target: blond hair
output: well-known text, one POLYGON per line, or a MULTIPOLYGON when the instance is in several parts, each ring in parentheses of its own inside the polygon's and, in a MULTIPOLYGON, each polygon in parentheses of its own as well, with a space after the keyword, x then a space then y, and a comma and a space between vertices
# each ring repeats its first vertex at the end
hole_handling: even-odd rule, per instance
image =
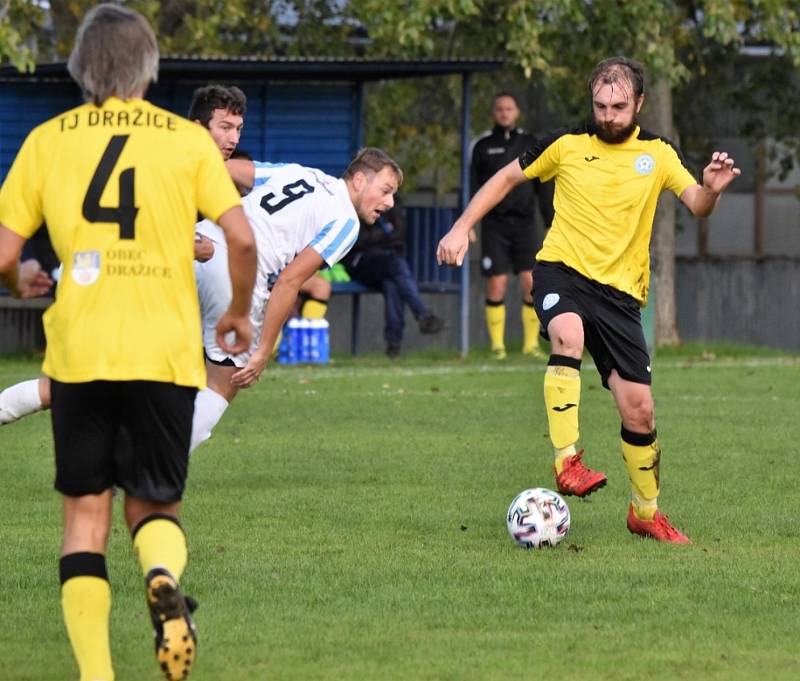
POLYGON ((147 21, 141 14, 120 6, 106 3, 98 5, 86 14, 77 32, 75 45, 68 62, 69 73, 81 88, 86 99, 99 106, 111 96, 127 99, 141 95, 150 83, 157 80, 159 53, 154 33, 147 21))
POLYGON ((346 180, 352 179, 356 172, 361 172, 368 175, 379 173, 384 167, 389 166, 397 177, 399 186, 403 181, 403 172, 398 163, 385 152, 379 148, 369 147, 360 149, 345 171, 342 177, 346 180))

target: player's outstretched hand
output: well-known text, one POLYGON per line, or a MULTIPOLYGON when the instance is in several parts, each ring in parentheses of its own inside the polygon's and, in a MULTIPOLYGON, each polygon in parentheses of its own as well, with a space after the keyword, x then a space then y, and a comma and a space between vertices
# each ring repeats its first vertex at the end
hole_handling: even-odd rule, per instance
POLYGON ((249 348, 252 339, 253 331, 249 316, 234 316, 228 309, 219 320, 216 327, 216 340, 219 347, 225 352, 232 355, 239 354, 249 348), (226 335, 233 332, 233 340, 229 343, 226 339, 226 335))
POLYGON ((705 189, 712 191, 718 194, 723 192, 732 181, 741 174, 741 170, 735 166, 734 160, 725 152, 714 151, 711 161, 705 168, 703 172, 703 185, 705 189))
POLYGON ((232 385, 238 388, 247 388, 258 382, 262 373, 266 367, 269 358, 268 355, 262 356, 259 352, 254 352, 244 367, 231 376, 231 381, 232 385))
POLYGON ((468 233, 452 228, 440 241, 437 248, 437 261, 439 265, 461 266, 469 245, 468 233))
POLYGON ((18 286, 18 293, 20 298, 31 298, 45 295, 49 291, 53 284, 53 282, 49 275, 42 269, 40 263, 35 259, 30 259, 20 263, 19 267, 18 286))

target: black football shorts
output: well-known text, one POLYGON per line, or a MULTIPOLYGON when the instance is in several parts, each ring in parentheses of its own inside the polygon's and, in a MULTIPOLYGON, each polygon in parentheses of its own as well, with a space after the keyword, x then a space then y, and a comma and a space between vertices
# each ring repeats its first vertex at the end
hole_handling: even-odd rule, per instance
POLYGON ((481 274, 486 277, 507 274, 510 268, 515 275, 521 271, 534 269, 535 255, 541 245, 541 240, 538 236, 534 217, 524 219, 512 218, 499 220, 495 218, 485 217, 481 223, 481 274))
POLYGON ((180 500, 185 487, 196 389, 162 382, 142 381, 96 381, 81 383, 63 383, 52 379, 52 418, 56 464, 55 488, 66 496, 97 494, 116 485, 132 496, 145 500, 161 503, 172 503, 180 500))
POLYGON ((533 290, 534 306, 541 323, 541 335, 548 340, 547 328, 552 319, 562 313, 571 312, 578 314, 583 321, 586 348, 592 356, 602 379, 604 387, 608 388, 607 381, 612 369, 616 369, 621 378, 632 382, 651 385, 650 359, 641 322, 640 304, 633 297, 610 286, 588 279, 578 272, 561 263, 537 262, 533 274, 533 290))

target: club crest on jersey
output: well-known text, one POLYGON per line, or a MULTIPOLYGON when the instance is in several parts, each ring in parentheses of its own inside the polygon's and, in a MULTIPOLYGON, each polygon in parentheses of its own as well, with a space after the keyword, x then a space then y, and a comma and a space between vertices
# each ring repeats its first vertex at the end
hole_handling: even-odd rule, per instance
POLYGON ((93 251, 77 252, 73 254, 73 258, 71 272, 71 276, 76 283, 83 286, 87 286, 92 284, 98 279, 100 271, 100 252, 92 250, 93 251))
POLYGON ((560 298, 559 294, 555 293, 549 293, 544 297, 542 305, 545 311, 550 309, 556 305, 559 302, 560 298))
POLYGON ((651 155, 646 153, 640 155, 636 160, 634 166, 637 172, 642 175, 647 175, 651 173, 655 166, 655 161, 651 155))

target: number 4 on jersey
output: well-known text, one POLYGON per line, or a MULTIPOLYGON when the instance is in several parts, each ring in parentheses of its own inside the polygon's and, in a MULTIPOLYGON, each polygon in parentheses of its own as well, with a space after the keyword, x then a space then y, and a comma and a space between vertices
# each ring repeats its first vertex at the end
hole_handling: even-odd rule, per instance
POLYGON ((135 169, 131 167, 123 170, 120 174, 118 180, 119 203, 117 207, 100 206, 100 199, 126 143, 130 135, 113 135, 105 150, 95 171, 84 199, 82 210, 84 218, 90 222, 115 223, 119 224, 119 239, 135 239, 135 221, 138 209, 135 205, 134 187, 135 169))

